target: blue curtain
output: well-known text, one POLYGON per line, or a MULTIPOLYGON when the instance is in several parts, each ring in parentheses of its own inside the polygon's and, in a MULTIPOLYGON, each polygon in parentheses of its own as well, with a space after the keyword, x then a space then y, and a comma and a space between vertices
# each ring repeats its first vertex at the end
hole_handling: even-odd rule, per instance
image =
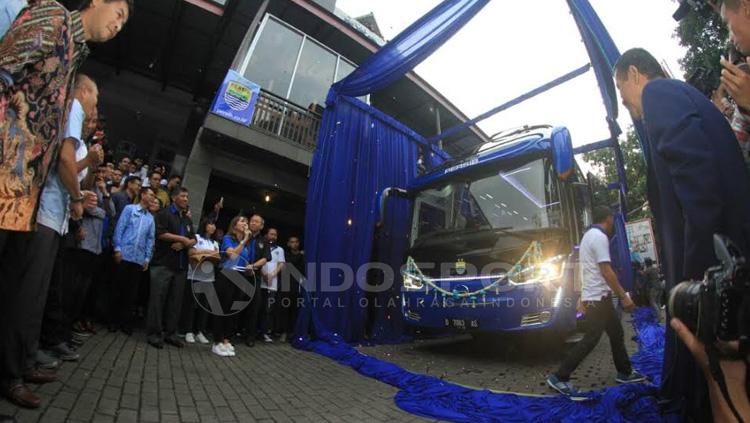
POLYGON ((338 95, 357 97, 372 93, 387 86, 401 78, 428 57, 467 23, 487 4, 490 0, 446 0, 411 25, 362 64, 346 78, 332 86, 328 96, 328 104, 333 104, 338 95))
MULTIPOLYGON (((316 265, 307 282, 309 300, 298 321, 297 334, 303 338, 310 333, 320 338, 338 334, 348 341, 360 340, 364 333, 368 307, 362 307, 373 300, 365 295, 366 272, 358 272, 362 265, 370 261, 373 250, 376 209, 374 199, 381 190, 389 186, 406 187, 416 175, 417 145, 422 144, 429 167, 438 165, 449 156, 427 143, 422 137, 392 118, 354 98, 374 92, 401 78, 438 48, 473 17, 489 0, 446 0, 413 24, 357 68, 351 75, 331 87, 312 165, 307 198, 305 232, 307 262, 316 265)), ((374 334, 381 339, 399 337, 401 322, 395 322, 400 281, 398 271, 406 243, 406 235, 409 205, 402 202, 391 205, 384 228, 380 229, 377 250, 380 261, 391 263, 396 280, 393 290, 376 295, 387 308, 378 309, 374 334)))
MULTIPOLYGON (((425 142, 420 136, 391 118, 353 98, 339 96, 334 107, 329 107, 325 112, 308 188, 305 239, 306 259, 317 267, 308 277, 307 288, 311 297, 299 329, 309 329, 312 320, 315 335, 320 336, 326 331, 341 335, 346 340, 360 340, 363 334, 367 309, 365 291, 367 272, 360 267, 370 261, 372 255, 377 205, 374 200, 377 193, 390 186, 404 187, 416 176, 417 144, 425 142)), ((388 212, 391 221, 407 221, 408 205, 394 203, 388 212)), ((402 230, 398 235, 405 247, 406 233, 402 230)), ((396 247, 385 259, 396 256, 400 250, 396 247)), ((389 240, 393 231, 389 228, 386 235, 389 240)))

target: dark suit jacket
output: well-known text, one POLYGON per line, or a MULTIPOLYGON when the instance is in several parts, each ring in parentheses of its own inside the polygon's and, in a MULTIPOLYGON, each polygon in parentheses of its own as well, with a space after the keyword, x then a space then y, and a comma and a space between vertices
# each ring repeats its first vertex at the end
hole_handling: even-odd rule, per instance
MULTIPOLYGON (((745 254, 750 254, 750 179, 735 136, 723 115, 706 97, 690 85, 677 80, 657 79, 647 84, 642 95, 643 107, 643 125, 648 139, 643 140, 648 169, 648 196, 660 241, 662 264, 668 290, 685 279, 702 279, 706 269, 718 262, 713 251, 713 233, 728 235, 745 254)), ((668 327, 665 353, 664 378, 661 391, 664 397, 679 401, 683 410, 702 406, 695 390, 702 380, 687 351, 668 327)))

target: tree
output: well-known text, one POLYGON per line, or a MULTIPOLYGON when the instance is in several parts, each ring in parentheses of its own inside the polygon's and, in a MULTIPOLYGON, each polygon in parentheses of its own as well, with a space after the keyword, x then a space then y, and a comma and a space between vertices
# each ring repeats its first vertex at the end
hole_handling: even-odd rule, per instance
POLYGON ((679 62, 685 72, 685 78, 688 79, 703 69, 705 75, 703 83, 709 91, 718 87, 721 69, 720 60, 721 56, 725 54, 728 37, 728 31, 717 12, 716 13, 709 8, 703 12, 697 12, 693 11, 680 21, 675 31, 675 36, 679 41, 680 45, 687 48, 686 54, 679 62))
MULTIPOLYGON (((635 220, 652 216, 649 209, 643 210, 647 200, 646 173, 646 166, 641 146, 634 129, 630 126, 625 137, 619 142, 623 155, 626 174, 626 181, 629 189, 626 199, 628 210, 628 220, 635 220)), ((617 201, 617 191, 607 189, 607 184, 618 181, 614 152, 610 147, 584 154, 583 158, 592 166, 594 175, 597 180, 594 184, 594 199, 597 204, 611 204, 617 201)))

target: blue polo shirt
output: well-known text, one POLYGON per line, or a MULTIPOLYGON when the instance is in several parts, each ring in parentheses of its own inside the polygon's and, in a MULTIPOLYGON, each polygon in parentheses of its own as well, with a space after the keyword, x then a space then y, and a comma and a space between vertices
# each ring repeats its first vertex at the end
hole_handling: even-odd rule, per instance
POLYGON ((250 253, 249 246, 246 245, 235 259, 230 259, 226 251, 231 248, 235 248, 241 243, 230 235, 225 235, 222 241, 221 248, 222 256, 222 260, 221 264, 222 268, 231 268, 235 266, 240 266, 244 267, 250 264, 249 257, 250 259, 250 253))

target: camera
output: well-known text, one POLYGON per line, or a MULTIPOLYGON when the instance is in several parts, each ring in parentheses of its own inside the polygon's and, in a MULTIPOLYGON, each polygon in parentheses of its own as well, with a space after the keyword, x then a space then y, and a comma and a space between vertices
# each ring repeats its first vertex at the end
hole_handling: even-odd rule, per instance
POLYGON ((718 341, 748 340, 750 321, 750 273, 745 260, 741 253, 729 239, 721 235, 715 234, 713 240, 715 253, 721 264, 707 269, 703 281, 688 281, 680 283, 671 290, 668 305, 671 316, 679 318, 705 345, 718 341))

